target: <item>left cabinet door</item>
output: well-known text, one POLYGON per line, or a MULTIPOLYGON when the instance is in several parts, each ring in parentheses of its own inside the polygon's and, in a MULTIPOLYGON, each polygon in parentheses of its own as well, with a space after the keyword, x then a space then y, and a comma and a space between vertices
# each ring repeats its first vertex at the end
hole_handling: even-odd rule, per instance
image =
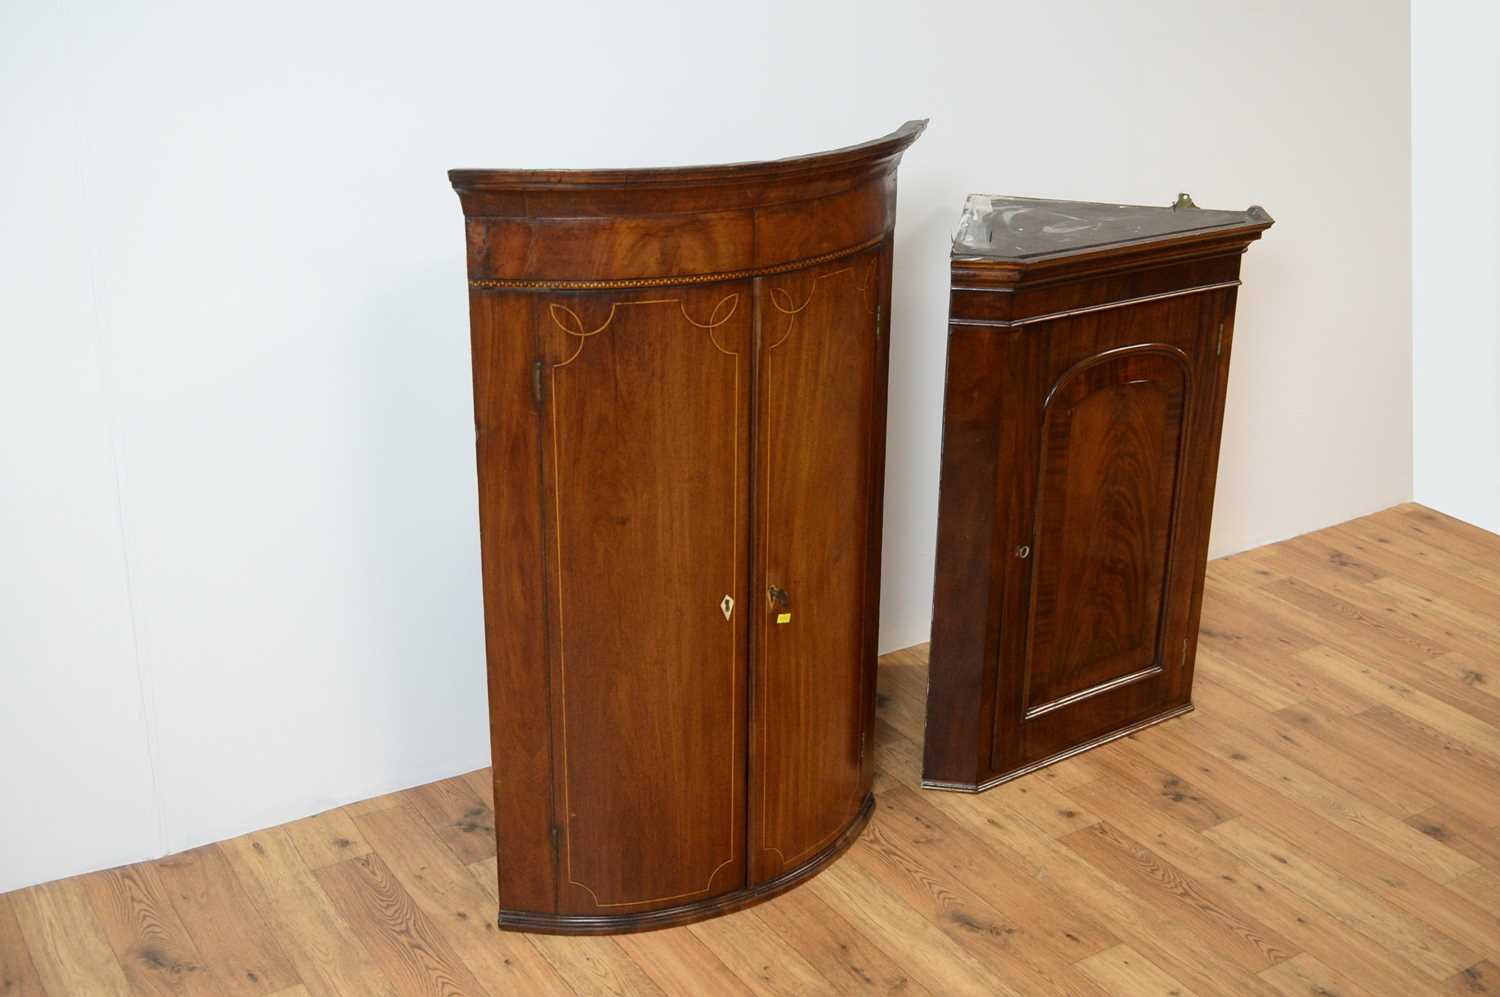
POLYGON ((546 292, 532 298, 541 358, 536 370, 542 413, 543 511, 560 913, 621 915, 698 902, 745 885, 746 618, 751 306, 748 282, 700 287, 577 293, 546 292))

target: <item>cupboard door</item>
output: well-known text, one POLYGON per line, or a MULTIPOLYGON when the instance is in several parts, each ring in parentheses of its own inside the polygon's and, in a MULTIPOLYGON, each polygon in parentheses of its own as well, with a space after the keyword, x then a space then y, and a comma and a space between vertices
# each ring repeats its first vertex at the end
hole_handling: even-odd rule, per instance
POLYGON ((743 282, 694 288, 539 296, 534 315, 543 357, 537 369, 544 416, 543 454, 555 782, 560 912, 618 914, 697 901, 744 886, 747 632, 748 514, 751 287, 743 282))
POLYGON ((868 612, 872 511, 876 401, 879 348, 877 332, 883 281, 880 254, 869 255, 757 281, 759 358, 754 535, 759 569, 752 611, 755 672, 752 680, 750 840, 752 884, 763 883, 804 864, 834 843, 858 814, 868 792, 863 759, 867 706, 873 693, 872 617, 868 612))
POLYGON ((1017 404, 1030 407, 1022 422, 1033 427, 1023 461, 1029 468, 1029 498, 1022 498, 1016 544, 1004 553, 1011 565, 997 703, 992 766, 1002 772, 1057 755, 1186 703, 1190 664, 1188 647, 1195 553, 1206 539, 1203 480, 1193 469, 1204 453, 1204 392, 1214 392, 1212 348, 1202 360, 1208 303, 1194 301, 1047 331, 1030 344, 1036 384, 1051 386, 1017 404))

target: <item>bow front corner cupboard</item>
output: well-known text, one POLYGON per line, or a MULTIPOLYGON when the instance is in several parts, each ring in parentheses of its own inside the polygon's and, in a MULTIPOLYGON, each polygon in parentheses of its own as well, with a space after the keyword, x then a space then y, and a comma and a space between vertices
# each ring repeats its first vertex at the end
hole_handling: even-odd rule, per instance
POLYGON ((870 813, 891 252, 898 161, 926 124, 913 121, 887 137, 829 153, 762 163, 647 170, 450 172, 465 213, 501 928, 566 933, 626 932, 695 921, 769 897, 809 877, 851 843, 870 813))

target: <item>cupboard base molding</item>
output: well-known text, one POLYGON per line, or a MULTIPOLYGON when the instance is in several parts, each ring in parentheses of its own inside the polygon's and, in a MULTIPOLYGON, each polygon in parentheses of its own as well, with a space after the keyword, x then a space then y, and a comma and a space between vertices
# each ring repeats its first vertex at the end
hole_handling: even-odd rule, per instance
POLYGON ((500 929, 509 931, 566 935, 598 935, 642 932, 692 923, 725 914, 769 900, 813 877, 830 864, 855 842, 873 814, 875 803, 874 794, 869 794, 854 817, 837 839, 802 865, 756 887, 670 908, 619 915, 565 915, 500 909, 498 922, 500 929))
POLYGON ((1099 746, 1193 711, 1195 706, 1190 702, 1123 728, 1114 730, 1040 760, 1027 764, 977 783, 950 782, 922 779, 921 788, 967 793, 979 793, 1064 760, 1099 746))

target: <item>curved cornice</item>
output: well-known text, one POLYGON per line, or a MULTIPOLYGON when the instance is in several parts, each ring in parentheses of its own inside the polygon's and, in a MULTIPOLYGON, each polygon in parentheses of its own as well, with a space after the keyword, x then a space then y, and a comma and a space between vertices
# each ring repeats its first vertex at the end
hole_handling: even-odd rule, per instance
POLYGON ((883 138, 830 152, 758 163, 638 170, 527 171, 454 170, 450 175, 465 213, 470 287, 481 290, 598 289, 698 284, 774 274, 830 260, 879 244, 894 228, 895 174, 904 150, 924 131, 926 121, 912 121, 883 138))
POLYGON ((766 161, 679 167, 573 170, 527 170, 453 169, 447 174, 454 189, 461 194, 469 192, 507 192, 646 188, 656 189, 799 180, 822 173, 838 172, 876 164, 898 156, 923 133, 928 119, 909 121, 888 135, 870 141, 820 153, 766 161))

